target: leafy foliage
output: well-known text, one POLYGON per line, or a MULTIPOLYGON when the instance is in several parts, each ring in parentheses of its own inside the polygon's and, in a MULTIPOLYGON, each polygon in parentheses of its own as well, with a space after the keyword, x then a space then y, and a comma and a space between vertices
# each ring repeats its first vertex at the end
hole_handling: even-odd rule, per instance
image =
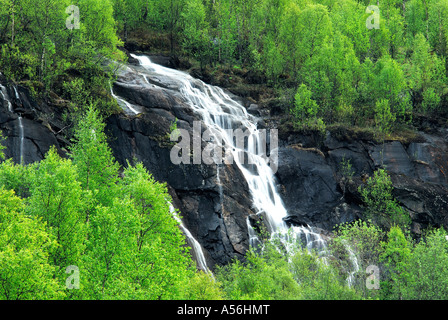
POLYGON ((392 183, 388 174, 384 169, 379 169, 374 172, 374 176, 368 178, 366 187, 360 187, 359 190, 363 198, 366 208, 365 214, 367 218, 371 219, 384 228, 389 229, 392 225, 396 224, 404 226, 408 225, 410 222, 409 216, 393 197, 392 190, 392 183))
MULTIPOLYGON (((69 159, 64 159, 52 148, 40 163, 23 166, 8 160, 0 162, 0 299, 362 299, 444 299, 448 298, 447 283, 448 244, 445 229, 427 231, 416 243, 407 234, 409 216, 394 198, 391 181, 385 170, 379 169, 359 191, 364 201, 366 220, 338 226, 324 259, 313 252, 299 250, 289 256, 276 244, 265 241, 263 250, 250 249, 244 259, 217 268, 215 276, 196 271, 183 235, 169 208, 170 197, 165 185, 156 181, 141 163, 120 168, 109 150, 101 116, 117 111, 117 106, 109 94, 110 83, 114 78, 115 65, 109 60, 122 61, 127 59, 119 49, 132 31, 166 37, 171 54, 181 53, 199 61, 202 70, 221 65, 252 74, 260 74, 277 93, 289 92, 287 112, 296 129, 325 131, 327 125, 335 123, 374 127, 383 140, 417 113, 434 116, 446 115, 446 61, 448 53, 448 1, 387 1, 381 4, 380 28, 370 30, 365 26, 367 2, 350 0, 319 1, 273 0, 166 0, 75 0, 0 0, 0 70, 8 79, 30 85, 30 90, 44 99, 67 99, 66 118, 76 122, 69 159), (79 266, 82 277, 79 291, 64 287, 67 265, 79 266), (381 285, 379 290, 367 289, 365 269, 375 265, 380 271, 381 285), (73 4, 80 8, 80 29, 68 30, 66 8, 73 4)), ((353 174, 349 162, 344 162, 344 175, 348 181, 353 174)), ((0 159, 4 159, 1 146, 0 159)))
POLYGON ((195 272, 196 267, 189 253, 185 238, 170 210, 169 203, 171 199, 164 184, 156 182, 141 163, 124 169, 122 177, 118 176, 118 167, 107 145, 103 122, 97 110, 90 107, 77 126, 71 159, 62 159, 53 147, 40 163, 24 166, 7 161, 0 164, 0 263, 1 299, 170 299, 210 297, 222 297, 219 285, 213 283, 195 272), (81 273, 80 289, 65 288, 66 267, 76 265, 81 273), (197 291, 189 288, 190 283, 198 283, 197 291), (14 190, 19 191, 21 198, 17 197, 14 190))

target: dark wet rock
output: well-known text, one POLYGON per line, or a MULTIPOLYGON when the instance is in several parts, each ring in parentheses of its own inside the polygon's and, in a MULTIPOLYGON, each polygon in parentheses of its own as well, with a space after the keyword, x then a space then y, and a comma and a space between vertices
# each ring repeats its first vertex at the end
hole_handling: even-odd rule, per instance
POLYGON ((260 107, 256 104, 253 104, 249 105, 249 106, 247 110, 248 112, 249 113, 256 116, 260 116, 261 114, 260 107))
POLYGON ((391 176, 394 188, 394 196, 410 214, 413 221, 424 228, 431 226, 434 227, 443 227, 446 229, 448 225, 448 189, 446 185, 430 183, 400 175, 393 175, 391 176))
POLYGON ((42 160, 51 147, 54 145, 61 155, 65 154, 63 147, 66 145, 63 135, 58 134, 65 128, 61 120, 61 112, 59 109, 42 102, 38 103, 32 99, 30 94, 27 89, 8 82, 5 78, 0 78, 0 82, 6 89, 6 93, 5 100, 0 94, 0 129, 7 140, 4 142, 6 158, 11 158, 16 162, 21 162, 21 156, 20 151, 23 138, 23 152, 22 159, 25 164, 31 163, 42 160), (11 103, 12 112, 8 109, 8 99, 11 103), (19 118, 20 116, 23 129, 20 128, 20 122, 19 118))
POLYGON ((398 141, 391 141, 380 144, 362 139, 337 138, 329 133, 321 144, 313 144, 317 139, 308 134, 290 136, 287 141, 280 142, 278 177, 281 193, 290 216, 284 220, 292 224, 305 223, 314 226, 318 226, 330 231, 337 224, 351 221, 363 217, 363 200, 359 190, 378 168, 384 168, 391 176, 396 199, 409 212, 413 222, 412 229, 417 237, 423 228, 430 226, 441 226, 448 227, 448 195, 447 178, 445 174, 448 164, 448 148, 445 129, 440 129, 437 135, 433 129, 432 135, 422 134, 423 140, 406 145, 398 141), (342 168, 343 161, 350 161, 352 168, 352 176, 344 176, 342 168))
POLYGON ((373 161, 375 168, 386 168, 388 172, 396 174, 400 174, 412 177, 415 177, 415 172, 414 167, 410 158, 408 154, 405 149, 401 143, 397 141, 393 141, 372 147, 369 153, 373 161))
POLYGON ((326 159, 317 151, 298 149, 290 146, 279 148, 278 159, 278 170, 277 175, 280 188, 284 203, 289 215, 298 216, 302 221, 311 225, 322 222, 322 216, 328 213, 337 204, 341 196, 337 189, 337 183, 333 169, 328 163, 326 159))

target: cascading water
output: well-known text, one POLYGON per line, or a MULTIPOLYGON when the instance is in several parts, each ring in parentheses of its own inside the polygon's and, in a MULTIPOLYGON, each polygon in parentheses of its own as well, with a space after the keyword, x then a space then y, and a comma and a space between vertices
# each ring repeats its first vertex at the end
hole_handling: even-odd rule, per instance
MULTIPOLYGON (((231 153, 233 159, 245 177, 252 195, 253 203, 259 214, 264 213, 268 228, 273 237, 278 237, 283 241, 303 239, 308 249, 325 247, 325 242, 319 234, 307 227, 295 227, 289 228, 283 220, 287 215, 287 211, 284 206, 280 196, 276 189, 274 173, 266 160, 266 133, 257 129, 257 119, 248 113, 242 105, 233 99, 220 88, 208 85, 201 81, 196 79, 185 73, 177 70, 171 69, 152 63, 148 57, 132 55, 148 73, 152 79, 157 80, 157 76, 163 76, 165 86, 179 91, 185 100, 201 117, 205 124, 215 136, 218 144, 222 141, 222 145, 231 153), (232 129, 241 128, 249 133, 247 140, 247 147, 242 147, 234 141, 232 129), (245 156, 251 166, 244 163, 245 156)), ((250 234, 251 240, 255 244, 255 234, 250 234)), ((249 232, 254 230, 248 226, 249 232)), ((277 151, 271 149, 271 153, 277 151)), ((287 250, 289 245, 285 244, 287 250)))
POLYGON ((260 241, 253 227, 250 222, 249 217, 248 217, 246 221, 247 223, 248 233, 249 239, 249 243, 251 247, 257 247, 260 243, 260 241))
POLYGON ((6 101, 8 105, 8 111, 12 113, 13 111, 13 109, 11 101, 9 99, 8 94, 6 89, 7 88, 0 84, 0 93, 2 96, 4 101, 6 101))
POLYGON ((139 114, 139 113, 130 103, 123 99, 117 96, 114 92, 112 86, 110 86, 111 94, 113 98, 117 101, 126 113, 131 115, 135 115, 139 114))
POLYGON ((349 274, 346 281, 348 286, 351 287, 354 285, 355 281, 355 276, 356 274, 360 269, 357 257, 352 248, 345 240, 344 243, 345 247, 348 252, 348 254, 349 260, 352 265, 352 270, 349 274))
MULTIPOLYGON (((23 164, 24 158, 24 129, 23 120, 21 116, 19 114, 18 118, 19 136, 19 162, 23 164)), ((6 101, 8 105, 8 111, 12 113, 14 113, 14 111, 12 103, 7 92, 7 88, 0 84, 0 93, 4 101, 6 101)), ((13 86, 16 98, 19 103, 21 102, 17 89, 15 86, 13 86)))
POLYGON ((207 266, 206 260, 204 255, 203 252, 202 248, 197 240, 193 237, 191 233, 184 225, 182 221, 178 215, 173 205, 170 202, 170 211, 173 216, 175 220, 179 222, 179 225, 182 231, 185 235, 188 243, 192 249, 193 258, 197 262, 198 266, 198 268, 204 271, 205 272, 210 272, 207 266))
POLYGON ((18 117, 18 118, 20 134, 19 137, 20 135, 20 163, 23 163, 24 159, 24 130, 23 121, 21 116, 18 117))
POLYGON ((17 86, 13 86, 13 87, 15 94, 17 100, 20 101, 20 97, 18 93, 18 91, 16 87, 17 86))

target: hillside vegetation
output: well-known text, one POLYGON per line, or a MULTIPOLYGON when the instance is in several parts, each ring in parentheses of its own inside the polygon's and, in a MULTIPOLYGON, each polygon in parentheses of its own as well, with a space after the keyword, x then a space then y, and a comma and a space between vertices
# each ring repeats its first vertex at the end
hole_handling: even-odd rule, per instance
POLYGON ((0 299, 448 299, 448 235, 442 227, 425 230, 418 242, 410 236, 410 218, 393 197, 390 176, 381 168, 358 190, 363 198, 366 219, 338 226, 323 258, 297 244, 297 251, 287 253, 279 243, 265 241, 264 249, 252 248, 243 260, 217 267, 213 277, 197 270, 177 221, 169 210, 170 197, 165 184, 157 182, 141 163, 129 163, 125 169, 117 164, 107 144, 103 117, 120 111, 110 92, 116 66, 111 60, 127 62, 124 47, 138 41, 138 47, 179 56, 201 70, 225 70, 252 79, 247 81, 273 91, 282 102, 284 119, 296 130, 315 130, 323 132, 330 126, 373 128, 376 136, 383 139, 411 124, 414 117, 421 115, 444 119, 447 115, 448 0, 377 1, 373 3, 348 0, 50 0, 0 0, 0 71, 7 79, 28 88, 35 98, 61 103, 69 120, 75 124, 71 133, 72 143, 67 159, 60 157, 55 149, 50 150, 40 163, 24 165, 1 159, 0 168, 0 299), (373 13, 365 9, 372 4, 380 8, 379 28, 367 27, 373 13), (79 29, 72 11, 67 9, 71 4, 79 8, 79 29), (67 270, 79 270, 79 282, 67 270))

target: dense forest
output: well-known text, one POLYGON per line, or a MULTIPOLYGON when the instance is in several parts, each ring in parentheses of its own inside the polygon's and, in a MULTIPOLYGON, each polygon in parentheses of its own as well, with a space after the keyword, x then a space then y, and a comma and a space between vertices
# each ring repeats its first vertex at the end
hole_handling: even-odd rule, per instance
MULTIPOLYGON (((393 196, 390 178, 386 170, 377 170, 359 191, 363 198, 365 219, 337 226, 324 253, 310 252, 296 242, 296 250, 288 251, 274 239, 265 236, 262 246, 250 248, 243 261, 236 260, 209 273, 198 271, 178 222, 170 210, 171 199, 165 184, 156 181, 143 165, 129 159, 127 168, 120 167, 112 155, 104 129, 104 118, 121 110, 109 91, 117 67, 109 61, 127 62, 125 46, 136 42, 152 51, 175 55, 204 72, 252 75, 252 82, 262 86, 282 104, 282 123, 296 130, 324 131, 333 126, 358 127, 373 133, 379 141, 411 131, 414 118, 423 116, 444 119, 447 115, 448 0, 369 1, 335 0, 0 0, 0 72, 8 79, 29 89, 34 98, 60 104, 70 128, 66 136, 71 142, 67 159, 51 149, 40 163, 24 165, 2 157, 0 165, 0 299, 385 299, 448 299, 448 235, 443 228, 429 228, 419 240, 411 237, 409 216, 393 196), (365 25, 373 17, 368 5, 376 5, 380 10, 377 29, 365 25), (79 282, 68 282, 72 265, 81 272, 79 282), (69 5, 79 8, 79 27, 74 12, 69 5), (357 254, 356 267, 353 260, 353 251, 357 254)), ((352 177, 351 163, 347 161, 341 169, 347 180, 352 177)))

